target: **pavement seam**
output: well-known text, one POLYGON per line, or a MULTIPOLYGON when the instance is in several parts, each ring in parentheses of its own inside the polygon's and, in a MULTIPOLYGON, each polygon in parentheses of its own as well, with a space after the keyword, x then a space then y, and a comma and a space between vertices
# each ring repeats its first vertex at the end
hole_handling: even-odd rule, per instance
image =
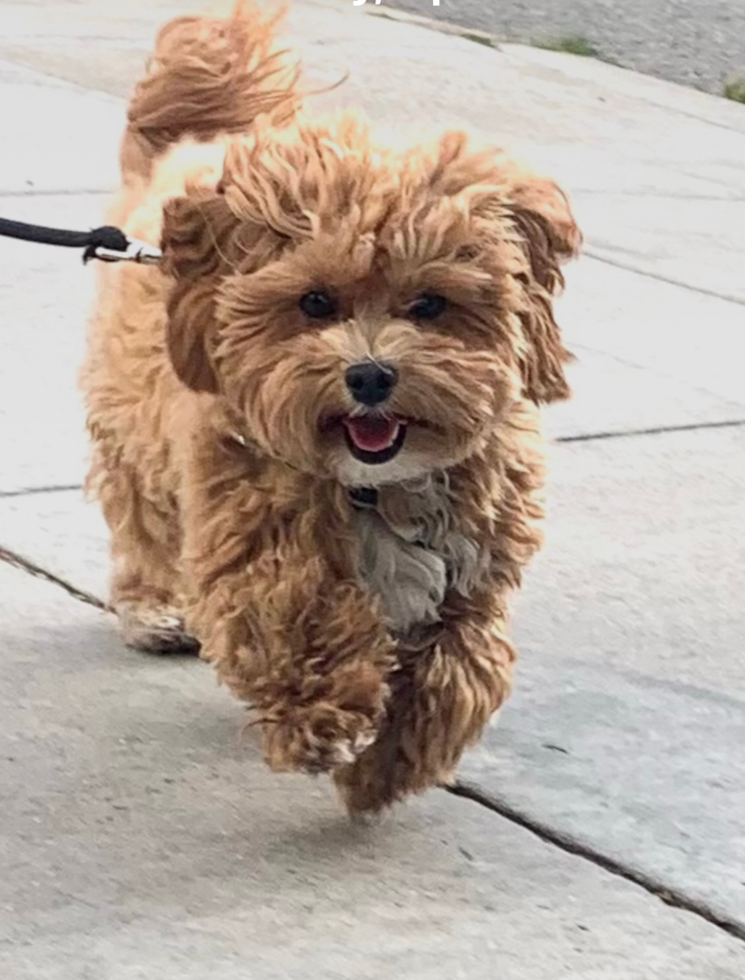
POLYGON ((702 430, 740 427, 745 426, 745 419, 736 419, 719 421, 693 423, 614 431, 610 431, 562 436, 556 437, 553 441, 557 443, 571 443, 595 441, 682 432, 688 432, 702 430))
POLYGON ((6 491, 0 490, 0 499, 5 499, 25 496, 30 495, 38 495, 48 493, 79 491, 83 489, 83 484, 63 484, 61 485, 56 485, 36 487, 29 487, 6 491))
POLYGON ((692 292, 745 307, 745 299, 735 294, 722 293, 715 290, 699 286, 651 271, 644 270, 633 264, 618 261, 605 255, 591 246, 584 246, 581 256, 616 268, 692 292))
POLYGON ((110 189, 92 189, 88 188, 80 189, 35 189, 31 187, 23 190, 0 190, 0 198, 5 199, 46 197, 68 197, 113 195, 114 191, 110 189))
POLYGON ((730 197, 713 194, 678 192, 668 192, 652 190, 628 189, 615 189, 611 191, 606 188, 592 187, 575 187, 572 191, 572 197, 583 196, 603 196, 626 199, 648 198, 669 201, 694 201, 708 203, 740 204, 745 202, 745 196, 730 197))
POLYGON ((96 596, 75 586, 70 582, 15 551, 0 545, 0 561, 20 571, 47 582, 63 589, 71 597, 105 612, 112 612, 111 608, 96 596))
POLYGON ((667 885, 648 874, 630 867, 587 844, 581 842, 539 820, 528 815, 512 805, 484 790, 476 784, 456 779, 452 784, 441 786, 445 791, 457 797, 469 800, 499 815, 513 824, 521 827, 547 844, 557 848, 568 854, 581 858, 609 873, 638 886, 667 905, 692 914, 745 943, 745 925, 728 916, 722 915, 707 905, 667 885))

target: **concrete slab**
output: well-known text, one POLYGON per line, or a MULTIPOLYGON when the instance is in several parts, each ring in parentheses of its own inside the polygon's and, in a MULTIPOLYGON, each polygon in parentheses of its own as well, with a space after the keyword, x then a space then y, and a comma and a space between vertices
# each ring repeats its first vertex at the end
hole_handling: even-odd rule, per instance
MULTIPOLYGON (((745 404, 723 398, 698 389, 693 384, 670 377, 659 371, 623 361, 611 355, 588 349, 583 344, 570 344, 577 360, 566 370, 572 389, 572 399, 548 407, 544 413, 546 434, 551 438, 570 439, 605 433, 619 433, 669 427, 717 423, 734 419, 745 419, 745 404)), ((599 324, 586 311, 581 317, 568 319, 569 333, 584 331, 592 333, 599 324)), ((596 337, 595 342, 602 344, 602 339, 596 337)))
POLYGON ((575 81, 593 85, 600 89, 611 89, 623 98, 642 99, 650 104, 667 111, 673 116, 678 115, 697 120, 724 130, 745 134, 745 117, 739 105, 728 100, 625 69, 591 58, 577 57, 523 45, 504 45, 503 50, 512 58, 539 70, 547 70, 575 81))
POLYGON ((615 264, 720 296, 731 298, 740 303, 740 321, 745 323, 745 279, 741 271, 740 260, 745 242, 745 193, 738 200, 705 196, 697 198, 687 194, 661 195, 616 194, 605 192, 602 196, 577 194, 577 215, 593 255, 615 264))
POLYGON ((435 793, 397 812, 380 828, 350 827, 322 782, 267 773, 250 739, 236 738, 243 714, 212 682, 206 667, 194 660, 148 659, 116 648, 100 615, 13 570, 0 567, 5 652, 0 690, 2 729, 2 843, 0 971, 14 980, 124 980, 165 975, 171 980, 244 980, 248 971, 255 980, 409 977, 419 980, 488 979, 497 973, 506 980, 629 979, 739 980, 745 968, 745 946, 696 916, 672 909, 645 891, 578 858, 564 854, 480 807, 435 793))
MULTIPOLYGON (((705 295, 585 257, 566 269, 567 289, 557 306, 557 314, 570 347, 581 354, 588 350, 599 351, 627 365, 650 370, 658 377, 682 382, 689 388, 691 403, 703 392, 715 395, 737 405, 745 405, 745 382, 742 366, 745 362, 744 310, 740 304, 705 295)), ((624 394, 626 399, 635 399, 637 393, 632 388, 624 394)))
POLYGON ((189 0, 151 0, 147 5, 134 3, 119 5, 100 0, 81 0, 72 4, 51 4, 46 0, 22 0, 22 2, 3 2, 3 36, 0 42, 0 57, 86 89, 121 97, 126 96, 133 79, 142 67, 143 56, 159 24, 172 17, 205 8, 205 4, 189 0))
MULTIPOLYGON (((80 483, 84 473, 87 450, 82 403, 76 384, 84 350, 87 316, 92 299, 95 269, 82 267, 80 251, 34 245, 0 238, 0 262, 5 272, 0 287, 0 444, 4 448, 0 465, 0 493, 36 486, 80 483)), ((98 195, 46 195, 3 200, 4 216, 54 226, 86 229, 100 224, 105 199, 98 195)))
POLYGON ((532 645, 548 651, 559 647, 595 663, 603 649, 614 666, 632 668, 658 680, 683 683, 745 699, 745 666, 740 645, 745 633, 745 566, 741 560, 745 542, 745 426, 729 429, 709 429, 630 439, 620 438, 555 447, 550 460, 546 544, 518 604, 532 645))
POLYGON ((553 459, 547 548, 530 573, 517 605, 516 627, 522 650, 515 693, 494 729, 461 769, 503 799, 559 832, 599 850, 730 917, 745 921, 745 833, 741 816, 745 809, 745 665, 742 654, 745 625, 745 428, 558 446, 553 459))
MULTIPOLYGON (((91 191, 113 188, 117 178, 117 154, 124 116, 123 105, 110 97, 62 82, 6 61, 0 61, 0 83, 3 95, 0 101, 0 124, 3 134, 3 157, 0 169, 0 194, 34 191, 91 191)), ((3 200, 3 216, 7 209, 3 200)))
POLYGON ((0 544, 30 558, 51 572, 69 581, 77 587, 97 596, 103 600, 107 599, 110 568, 108 549, 108 530, 97 505, 85 501, 81 490, 34 493, 0 498, 0 544))

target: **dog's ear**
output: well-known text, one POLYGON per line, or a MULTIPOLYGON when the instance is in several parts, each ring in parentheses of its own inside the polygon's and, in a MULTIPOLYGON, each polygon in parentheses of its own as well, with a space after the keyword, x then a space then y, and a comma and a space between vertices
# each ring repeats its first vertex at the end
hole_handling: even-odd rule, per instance
POLYGON ((563 366, 573 358, 563 344, 560 331, 553 314, 553 299, 564 285, 560 264, 578 253, 581 243, 581 237, 566 197, 555 183, 539 178, 527 178, 516 183, 509 189, 509 201, 505 209, 514 231, 516 240, 525 257, 525 269, 516 275, 523 288, 523 300, 520 318, 525 342, 520 355, 520 364, 526 396, 537 403, 559 400, 570 394, 563 366))
POLYGON ((240 222, 229 208, 223 195, 212 191, 201 191, 169 201, 164 207, 161 245, 163 252, 163 269, 173 280, 167 304, 167 346, 174 370, 184 384, 196 391, 217 393, 218 381, 213 362, 213 352, 218 326, 216 313, 217 291, 222 279, 233 270, 237 256, 236 236, 240 222))

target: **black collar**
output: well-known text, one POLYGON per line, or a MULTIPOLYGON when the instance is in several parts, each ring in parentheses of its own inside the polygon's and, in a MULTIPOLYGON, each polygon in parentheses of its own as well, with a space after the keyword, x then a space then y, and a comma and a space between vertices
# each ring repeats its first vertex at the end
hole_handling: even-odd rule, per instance
POLYGON ((359 487, 350 487, 349 492, 350 499, 353 506, 358 509, 367 509, 376 507, 378 503, 378 491, 376 487, 359 486, 359 487))

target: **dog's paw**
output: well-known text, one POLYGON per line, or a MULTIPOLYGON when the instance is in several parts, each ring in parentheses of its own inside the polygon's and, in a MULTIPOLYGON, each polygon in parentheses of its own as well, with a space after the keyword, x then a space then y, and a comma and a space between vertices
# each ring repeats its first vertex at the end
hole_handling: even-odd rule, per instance
POLYGON ((374 742, 377 734, 375 723, 363 713, 343 710, 327 705, 293 708, 280 720, 267 723, 264 728, 264 750, 267 763, 277 771, 303 771, 310 774, 327 772, 350 764, 374 742))
POLYGON ((115 608, 123 641, 128 647, 144 652, 156 654, 196 654, 199 650, 199 642, 186 632, 183 619, 174 609, 162 606, 149 606, 133 603, 120 603, 115 608))
POLYGON ((309 746, 309 751, 303 752, 302 770, 310 774, 315 774, 334 770, 344 765, 350 764, 375 741, 376 732, 374 731, 362 732, 353 737, 343 737, 335 741, 309 746))

